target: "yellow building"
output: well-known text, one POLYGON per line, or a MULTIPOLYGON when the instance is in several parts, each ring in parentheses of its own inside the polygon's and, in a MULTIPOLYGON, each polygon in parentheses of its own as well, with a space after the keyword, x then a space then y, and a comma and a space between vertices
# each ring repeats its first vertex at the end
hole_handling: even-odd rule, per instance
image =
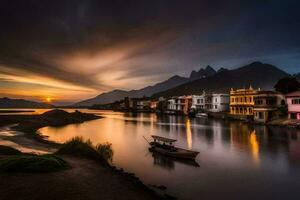
POLYGON ((230 114, 235 115, 249 116, 253 116, 254 100, 254 96, 257 94, 258 90, 254 90, 250 85, 249 89, 236 89, 238 90, 231 89, 230 94, 230 114))

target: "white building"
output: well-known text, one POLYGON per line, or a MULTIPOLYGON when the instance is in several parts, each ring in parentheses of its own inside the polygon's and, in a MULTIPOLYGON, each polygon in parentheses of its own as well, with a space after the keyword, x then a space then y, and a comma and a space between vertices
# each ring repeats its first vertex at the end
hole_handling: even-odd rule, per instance
POLYGON ((167 108, 168 110, 175 111, 176 109, 176 99, 174 98, 170 98, 172 99, 168 99, 168 103, 167 108))
POLYGON ((194 95, 190 96, 192 97, 192 102, 191 109, 198 110, 204 110, 205 108, 205 93, 204 91, 202 95, 194 95))
POLYGON ((198 111, 218 112, 228 111, 229 109, 229 103, 230 97, 229 99, 229 94, 206 94, 204 91, 202 95, 192 95, 192 104, 191 108, 198 111))
POLYGON ((229 109, 230 98, 229 94, 212 94, 211 97, 211 108, 207 111, 214 112, 221 112, 228 111, 229 109))

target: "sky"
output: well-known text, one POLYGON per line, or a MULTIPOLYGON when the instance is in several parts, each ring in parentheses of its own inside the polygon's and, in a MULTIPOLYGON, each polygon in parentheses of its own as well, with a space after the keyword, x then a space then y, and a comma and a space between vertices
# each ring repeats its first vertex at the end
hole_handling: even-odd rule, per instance
POLYGON ((223 67, 231 69, 256 61, 260 61, 272 64, 290 73, 300 72, 300 14, 299 9, 300 1, 294 0, 196 0, 106 0, 0 0, 0 97, 23 98, 31 100, 45 101, 50 98, 55 104, 66 104, 94 96, 115 89, 138 89, 164 80, 174 75, 189 76, 191 71, 210 65, 216 69, 223 67))

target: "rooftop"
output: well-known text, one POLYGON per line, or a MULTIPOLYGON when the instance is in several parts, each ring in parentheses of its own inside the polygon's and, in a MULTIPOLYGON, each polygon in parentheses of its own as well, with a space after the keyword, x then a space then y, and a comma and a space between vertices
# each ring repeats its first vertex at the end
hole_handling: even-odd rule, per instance
POLYGON ((291 93, 286 94, 286 97, 300 97, 300 91, 296 91, 291 93))

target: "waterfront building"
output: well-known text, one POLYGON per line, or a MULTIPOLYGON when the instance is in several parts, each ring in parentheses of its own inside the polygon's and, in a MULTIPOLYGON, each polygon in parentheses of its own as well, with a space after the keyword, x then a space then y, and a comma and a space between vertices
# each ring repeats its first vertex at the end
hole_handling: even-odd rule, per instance
POLYGON ((221 112, 228 111, 229 109, 229 94, 225 94, 219 93, 221 94, 212 94, 211 97, 211 105, 209 111, 212 112, 221 112))
POLYGON ((204 91, 202 95, 192 95, 192 104, 191 109, 193 109, 197 111, 219 112, 228 111, 229 109, 229 94, 221 94, 223 93, 217 94, 206 94, 204 91))
POLYGON ((237 115, 246 117, 247 116, 253 116, 254 100, 254 96, 257 94, 258 90, 253 89, 250 85, 249 89, 236 89, 238 90, 231 89, 230 94, 230 114, 233 115, 237 115))
POLYGON ((274 117, 278 116, 278 108, 285 105, 285 96, 280 93, 273 91, 257 91, 257 92, 254 97, 254 107, 253 111, 254 115, 254 120, 258 122, 267 122, 274 117))
POLYGON ((150 100, 150 107, 153 111, 154 110, 157 108, 158 101, 156 101, 152 100, 151 102, 150 100))
POLYGON ((168 104, 167 108, 169 112, 173 113, 188 114, 188 113, 190 110, 192 103, 192 97, 190 96, 181 96, 177 97, 173 97, 169 99, 168 100, 168 104))
POLYGON ((190 110, 192 103, 192 97, 190 96, 180 96, 175 99, 175 101, 176 111, 180 113, 187 114, 190 110))
POLYGON ((193 95, 191 96, 192 100, 191 110, 192 109, 196 111, 203 111, 205 108, 205 95, 206 95, 204 91, 202 95, 193 95))
POLYGON ((295 119, 300 120, 300 91, 295 91, 297 92, 293 92, 286 95, 286 99, 288 107, 288 115, 289 119, 295 119))
POLYGON ((146 111, 150 110, 151 102, 150 100, 141 98, 142 99, 134 99, 134 109, 138 111, 144 111, 148 110, 146 111))
POLYGON ((167 110, 170 111, 176 111, 176 104, 175 103, 176 99, 174 98, 170 98, 169 100, 168 98, 167 110))

